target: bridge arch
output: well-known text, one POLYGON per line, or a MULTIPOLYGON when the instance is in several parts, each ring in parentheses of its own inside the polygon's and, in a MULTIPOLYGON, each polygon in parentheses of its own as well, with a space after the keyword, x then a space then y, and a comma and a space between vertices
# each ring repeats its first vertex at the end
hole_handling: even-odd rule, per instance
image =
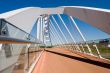
POLYGON ((110 20, 109 22, 110 16, 110 10, 104 9, 94 8, 90 7, 74 6, 61 6, 63 7, 49 8, 44 8, 32 7, 28 7, 15 10, 1 14, 0 13, 0 18, 3 18, 13 24, 20 28, 29 33, 31 30, 34 23, 40 15, 45 14, 51 15, 52 14, 66 14, 70 16, 74 16, 74 17, 79 19, 94 26, 102 31, 106 32, 106 33, 110 34, 110 28, 109 30, 110 24, 110 20))

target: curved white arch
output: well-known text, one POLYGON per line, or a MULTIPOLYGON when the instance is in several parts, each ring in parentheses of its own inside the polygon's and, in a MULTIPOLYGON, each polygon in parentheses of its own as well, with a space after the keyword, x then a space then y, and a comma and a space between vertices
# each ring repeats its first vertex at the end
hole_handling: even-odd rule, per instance
POLYGON ((66 7, 66 9, 64 11, 65 14, 72 16, 74 16, 74 17, 79 19, 94 26, 102 31, 106 32, 106 33, 110 34, 110 10, 104 9, 95 8, 87 7, 82 7, 76 6, 78 7, 66 7))
POLYGON ((0 13, 0 18, 3 18, 16 26, 29 33, 31 30, 34 23, 38 17, 39 15, 44 14, 66 14, 72 16, 92 25, 109 34, 110 34, 110 10, 104 9, 95 8, 89 7, 73 6, 61 6, 63 7, 51 8, 45 8, 31 7, 23 8, 15 10, 1 14, 0 13))
POLYGON ((32 28, 32 27, 36 21, 38 17, 42 14, 52 14, 63 13, 63 8, 60 7, 56 8, 44 8, 30 7, 26 7, 28 8, 23 8, 15 10, 1 14, 0 13, 0 18, 2 18, 8 21, 16 26, 29 33, 30 33, 30 32, 32 28))

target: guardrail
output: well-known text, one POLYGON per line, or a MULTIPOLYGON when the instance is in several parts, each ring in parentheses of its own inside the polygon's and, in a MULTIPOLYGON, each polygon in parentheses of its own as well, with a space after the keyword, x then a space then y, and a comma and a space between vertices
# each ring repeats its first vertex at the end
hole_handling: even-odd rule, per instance
POLYGON ((6 72, 7 73, 6 71, 8 71, 9 72, 11 68, 13 71, 13 73, 16 73, 17 71, 21 71, 21 73, 27 72, 32 64, 33 64, 35 59, 39 56, 42 50, 43 49, 38 46, 43 45, 42 42, 39 41, 34 37, 30 34, 26 32, 12 24, 3 19, 0 19, 0 73, 2 72, 6 72), (13 68, 15 69, 12 69, 13 68))
POLYGON ((65 46, 69 49, 73 50, 84 53, 84 54, 88 54, 91 55, 88 49, 88 46, 90 48, 92 52, 92 56, 93 56, 104 59, 109 60, 110 60, 110 39, 108 38, 106 39, 92 40, 84 42, 77 43, 78 47, 79 45, 79 50, 75 45, 77 44, 71 44, 73 43, 69 44, 62 44, 65 46), (89 46, 86 45, 87 43, 88 45, 89 46))

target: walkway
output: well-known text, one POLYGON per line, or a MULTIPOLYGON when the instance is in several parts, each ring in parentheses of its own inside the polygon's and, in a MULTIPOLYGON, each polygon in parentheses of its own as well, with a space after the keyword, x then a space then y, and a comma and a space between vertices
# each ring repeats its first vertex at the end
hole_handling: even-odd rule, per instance
POLYGON ((45 51, 40 59, 38 63, 33 71, 33 73, 110 73, 110 69, 108 68, 106 68, 92 64, 78 60, 77 58, 85 58, 83 57, 71 52, 64 49, 60 49, 56 48, 57 49, 51 49, 51 47, 49 51, 45 51), (68 56, 69 54, 70 56, 69 58, 68 56), (70 57, 73 56, 75 58, 70 57))

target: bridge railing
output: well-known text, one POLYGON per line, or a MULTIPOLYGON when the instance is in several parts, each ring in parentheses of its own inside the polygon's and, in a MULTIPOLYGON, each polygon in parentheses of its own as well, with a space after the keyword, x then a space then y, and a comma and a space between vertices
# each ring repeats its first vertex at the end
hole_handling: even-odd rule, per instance
POLYGON ((19 28, 14 25, 3 19, 0 19, 0 73, 4 72, 7 73, 8 70, 9 72, 11 68, 13 70, 12 73, 16 73, 17 71, 21 71, 21 73, 27 72, 33 64, 35 59, 37 59, 40 54, 42 50, 43 49, 38 46, 42 45, 43 45, 43 44, 30 34, 19 28))
POLYGON ((50 30, 51 34, 51 37, 55 38, 51 41, 55 44, 61 44, 60 47, 64 47, 64 48, 73 50, 84 53, 85 54, 86 54, 97 57, 104 59, 110 59, 110 46, 109 42, 110 43, 108 39, 97 40, 87 41, 86 37, 84 37, 88 35, 84 35, 84 34, 81 30, 77 24, 75 20, 72 16, 70 16, 64 15, 68 17, 68 18, 65 22, 64 18, 63 20, 63 15, 56 14, 58 15, 51 15, 50 18, 50 26, 51 32, 50 30), (73 33, 71 33, 75 31, 71 31, 72 29, 72 26, 71 28, 71 29, 69 29, 70 25, 73 26, 74 27, 73 30, 74 29, 79 33, 75 35, 73 33), (83 42, 79 42, 78 38, 79 39, 80 37, 82 41, 83 39, 83 42), (77 39, 76 38, 75 36, 76 36, 79 35, 77 39), (68 20, 68 22, 71 22, 67 24, 67 22, 66 22, 68 20), (67 37, 70 36, 70 38, 67 37), (62 24, 62 28, 61 26, 62 24), (67 34, 68 32, 68 36, 67 34), (66 29, 63 29, 64 28, 66 29))
POLYGON ((0 19, 0 35, 3 36, 14 38, 19 39, 25 40, 36 41, 37 39, 36 38, 25 31, 17 27, 11 23, 3 19, 0 19))
POLYGON ((66 46, 67 49, 74 50, 85 54, 91 55, 86 44, 88 44, 89 48, 91 49, 92 52, 92 56, 98 57, 98 58, 107 59, 110 60, 110 39, 108 38, 107 39, 100 39, 100 40, 91 40, 91 41, 87 41, 87 42, 80 42, 80 43, 77 43, 78 46, 79 46, 79 49, 78 49, 75 47, 76 44, 73 44, 71 43, 71 44, 66 44, 66 45, 64 45, 64 48, 66 46), (80 50, 79 50, 80 49, 80 50))
POLYGON ((102 58, 110 59, 110 40, 109 42, 110 39, 108 37, 107 39, 103 39, 97 40, 87 41, 87 42, 89 45, 94 55, 98 57, 102 58), (101 56, 102 57, 100 57, 100 56, 101 56))

